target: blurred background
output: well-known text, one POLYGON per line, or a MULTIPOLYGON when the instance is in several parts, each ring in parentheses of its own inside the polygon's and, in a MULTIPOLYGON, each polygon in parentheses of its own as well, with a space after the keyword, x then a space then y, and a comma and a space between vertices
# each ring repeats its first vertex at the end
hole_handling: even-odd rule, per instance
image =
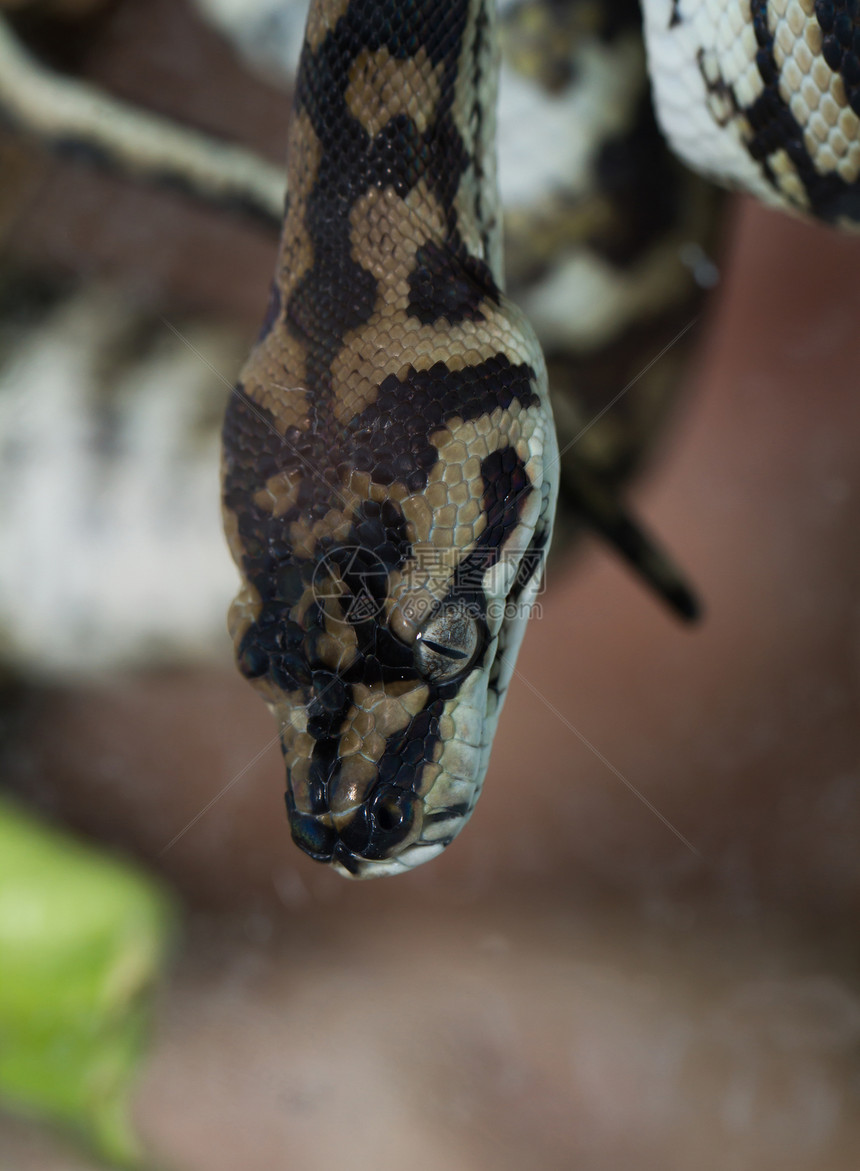
MULTIPOLYGON (((57 157, 11 125, 0 133, 0 642, 3 659, 0 775, 10 810, 71 835, 93 867, 55 913, 65 930, 125 880, 147 911, 118 909, 107 972, 133 970, 111 1012, 153 1003, 111 1085, 126 1087, 144 1155, 120 1150, 103 1125, 74 1138, 76 1103, 37 1084, 65 1066, 74 1002, 23 1093, 12 1069, 0 1125, 0 1168, 83 1171, 103 1156, 176 1169, 363 1167, 723 1169, 856 1169, 860 1150, 860 994, 856 928, 860 899, 860 422, 859 241, 732 199, 720 234, 718 288, 677 318, 690 329, 678 400, 631 494, 636 507, 693 579, 706 605, 702 623, 684 628, 604 548, 587 538, 555 557, 508 696, 483 796, 470 826, 438 861, 394 881, 352 885, 302 856, 291 844, 283 807, 282 763, 269 713, 234 671, 223 619, 236 579, 218 529, 217 418, 264 313, 277 240, 266 224, 98 169, 78 153, 57 157), (126 963, 128 939, 148 940, 145 958, 126 963)), ((8 4, 17 36, 44 62, 184 124, 237 141, 280 164, 291 86, 263 49, 293 44, 302 16, 255 22, 228 3, 125 0, 8 4)), ((2 988, 14 979, 4 923, 20 924, 27 882, 0 835, 0 1042, 23 1010, 2 988)), ((44 1000, 70 984, 61 952, 45 961, 44 1000)), ((38 1033, 42 1008, 26 1009, 38 1033)))

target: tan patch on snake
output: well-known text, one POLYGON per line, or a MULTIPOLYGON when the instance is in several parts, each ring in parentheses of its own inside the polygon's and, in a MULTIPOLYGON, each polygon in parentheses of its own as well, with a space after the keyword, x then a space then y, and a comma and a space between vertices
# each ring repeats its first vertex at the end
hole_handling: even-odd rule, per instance
MULTIPOLYGON (((301 108, 289 122, 287 140, 287 156, 291 181, 288 194, 287 226, 294 215, 303 222, 307 204, 315 184, 322 155, 322 147, 307 111, 301 108)), ((281 249, 281 256, 292 247, 283 239, 281 249)))
POLYGON ((794 164, 786 151, 782 149, 769 155, 767 160, 772 174, 779 189, 793 206, 808 209, 810 205, 806 188, 794 164))
POLYGON ((455 418, 430 437, 440 456, 430 472, 426 489, 404 501, 402 506, 413 545, 412 557, 400 571, 392 573, 387 610, 389 624, 402 640, 411 644, 425 618, 448 592, 458 565, 474 548, 487 523, 483 502, 485 487, 480 463, 499 448, 512 446, 529 469, 529 443, 536 427, 533 408, 523 408, 515 399, 508 408, 499 408, 477 419, 465 421, 455 418))
POLYGON ((318 636, 316 642, 316 654, 321 663, 333 671, 339 672, 348 669, 357 658, 357 636, 352 625, 344 622, 341 615, 335 616, 326 612, 326 632, 318 636))
POLYGON ((309 402, 304 376, 305 372, 306 352, 304 345, 284 331, 279 331, 276 338, 270 334, 252 353, 240 376, 245 393, 252 402, 271 413, 275 429, 281 437, 291 426, 305 431, 309 424, 309 402), (284 381, 285 365, 296 381, 293 385, 284 381))
POLYGON ((319 550, 321 541, 345 541, 349 536, 355 511, 354 506, 343 509, 332 509, 322 519, 311 524, 304 518, 299 518, 288 526, 288 540, 294 555, 311 560, 315 559, 319 550))
POLYGON ((392 188, 371 190, 357 202, 351 214, 352 255, 378 281, 376 309, 364 326, 348 334, 332 367, 336 418, 344 424, 375 402, 379 384, 392 373, 403 380, 411 369, 424 371, 440 361, 453 371, 476 365, 502 352, 515 364, 535 361, 535 355, 524 339, 531 336, 518 310, 504 300, 499 306, 487 300, 479 307, 485 321, 464 321, 452 325, 444 317, 428 325, 409 315, 409 275, 414 271, 416 250, 428 241, 445 239, 446 223, 441 206, 421 182, 402 200, 392 188))
POLYGON ((301 693, 290 692, 285 694, 277 704, 270 704, 281 726, 281 738, 284 755, 290 760, 290 786, 297 808, 303 812, 310 813, 313 809, 309 786, 311 759, 316 742, 306 730, 306 711, 301 693))
MULTIPOLYGON (((253 350, 240 376, 245 392, 252 401, 271 413, 277 429, 282 435, 292 426, 304 431, 309 426, 309 407, 306 370, 307 346, 287 328, 272 328, 253 350)), ((290 124, 287 148, 292 178, 278 261, 277 280, 283 315, 299 282, 313 264, 314 256, 312 242, 305 225, 307 204, 315 183, 322 154, 321 146, 306 112, 301 110, 290 124)))
POLYGON ((267 480, 265 486, 254 495, 253 500, 258 508, 269 513, 276 518, 283 515, 297 504, 299 491, 304 473, 302 469, 294 468, 277 474, 267 480))
MULTIPOLYGON (((768 9, 769 24, 774 34, 774 59, 779 69, 779 91, 804 133, 804 143, 819 173, 837 173, 848 184, 854 183, 860 175, 860 119, 850 107, 841 74, 830 69, 822 54, 822 31, 815 17, 815 0, 771 0, 768 9)), ((779 186, 797 203, 793 187, 787 190, 782 182, 779 186)))
POLYGON ((373 482, 369 472, 351 469, 344 489, 362 500, 372 500, 382 504, 389 499, 392 503, 399 503, 409 495, 409 489, 399 481, 395 481, 388 485, 373 482))
POLYGON ((244 547, 239 529, 239 519, 235 512, 225 505, 222 511, 223 526, 224 532, 232 558, 237 566, 241 566, 244 555, 244 547))
POLYGON ((289 734, 294 740, 301 737, 306 737, 299 740, 300 747, 312 750, 312 745, 307 742, 310 738, 307 734, 307 713, 305 705, 305 697, 300 689, 288 691, 276 691, 276 700, 270 704, 274 709, 279 722, 282 736, 289 734))
POLYGON ((432 66, 423 47, 412 57, 404 59, 392 57, 387 47, 374 51, 364 49, 359 53, 350 70, 350 77, 345 96, 347 107, 373 139, 393 117, 405 115, 413 121, 420 133, 424 133, 433 120, 441 94, 442 66, 432 66))
POLYGON ((350 214, 352 257, 384 286, 384 292, 377 295, 384 300, 407 304, 409 296, 408 278, 413 269, 417 249, 428 241, 445 239, 446 219, 442 207, 423 181, 419 181, 402 199, 392 187, 371 189, 357 201, 350 214))
POLYGON ((313 52, 317 51, 326 37, 336 26, 341 17, 345 15, 349 6, 349 0, 330 0, 329 4, 312 4, 309 12, 305 38, 308 45, 313 52))
POLYGON ((355 811, 355 807, 365 799, 378 778, 378 762, 362 755, 354 754, 342 760, 336 784, 336 791, 332 794, 331 809, 334 824, 341 828, 345 826, 355 811))
POLYGON ((378 763, 385 751, 388 738, 407 727, 413 717, 423 709, 429 696, 427 685, 404 681, 400 683, 376 684, 369 687, 362 684, 353 685, 353 703, 340 730, 339 752, 343 762, 335 789, 331 796, 331 809, 335 823, 341 821, 366 799, 372 786, 378 778, 378 763))
POLYGON ((389 485, 385 484, 372 483, 368 495, 369 499, 382 503, 389 501, 397 505, 408 496, 409 492, 408 488, 401 482, 395 481, 389 485))
MULTIPOLYGON (((259 616, 262 608, 262 600, 257 589, 251 582, 243 580, 240 591, 231 604, 228 614, 227 624, 229 634, 237 651, 246 632, 259 616)), ((225 513, 225 517, 230 514, 225 513)))
POLYGON ((401 506, 404 517, 407 522, 407 533, 412 544, 429 542, 433 524, 433 512, 422 492, 411 496, 404 500, 401 506))

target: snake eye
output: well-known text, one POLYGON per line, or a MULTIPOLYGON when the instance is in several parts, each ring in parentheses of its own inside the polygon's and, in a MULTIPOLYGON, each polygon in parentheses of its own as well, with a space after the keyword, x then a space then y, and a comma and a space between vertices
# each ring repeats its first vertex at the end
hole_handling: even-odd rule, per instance
POLYGON ((423 676, 430 681, 440 683, 449 681, 465 673, 471 666, 479 650, 481 640, 479 621, 473 612, 463 604, 444 604, 434 613, 416 640, 414 650, 416 665, 423 676))

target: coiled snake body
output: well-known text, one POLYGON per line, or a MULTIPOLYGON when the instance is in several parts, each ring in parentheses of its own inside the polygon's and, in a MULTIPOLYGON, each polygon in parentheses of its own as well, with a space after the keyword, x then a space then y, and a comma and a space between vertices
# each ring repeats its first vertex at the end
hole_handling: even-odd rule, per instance
MULTIPOLYGON (((244 583, 229 618, 240 668, 259 690, 277 717, 287 769, 287 805, 294 839, 308 854, 358 878, 398 872, 439 854, 469 818, 482 785, 493 733, 550 538, 560 469, 543 358, 528 321, 505 297, 495 176, 496 15, 491 0, 326 0, 311 6, 288 138, 289 189, 278 266, 266 322, 228 409, 224 432, 225 528, 244 583)), ((746 184, 767 198, 841 223, 858 218, 858 63, 853 5, 810 0, 648 0, 644 20, 651 58, 659 67, 655 104, 684 156, 709 172, 746 184)), ((688 603, 669 566, 611 504, 591 507, 601 525, 682 610, 688 603)))

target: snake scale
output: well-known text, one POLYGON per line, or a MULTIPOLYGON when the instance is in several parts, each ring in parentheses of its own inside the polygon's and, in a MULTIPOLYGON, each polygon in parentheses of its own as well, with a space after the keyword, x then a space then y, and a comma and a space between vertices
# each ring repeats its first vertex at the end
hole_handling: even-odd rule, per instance
MULTIPOLYGON (((496 724, 550 541, 560 467, 543 356, 529 323, 505 295, 495 157, 496 15, 492 0, 323 0, 311 4, 288 135, 288 194, 277 269, 265 323, 229 404, 224 429, 223 485, 225 529, 244 583, 229 615, 239 668, 260 692, 278 721, 287 774, 286 799, 293 839, 310 856, 354 878, 399 873, 441 853, 468 820, 480 792, 496 724)), ((645 0, 644 23, 658 116, 679 153, 700 170, 794 210, 844 226, 860 218, 860 5, 854 0, 645 0)), ((592 516, 682 611, 693 603, 657 550, 612 504, 592 504, 592 516)))

